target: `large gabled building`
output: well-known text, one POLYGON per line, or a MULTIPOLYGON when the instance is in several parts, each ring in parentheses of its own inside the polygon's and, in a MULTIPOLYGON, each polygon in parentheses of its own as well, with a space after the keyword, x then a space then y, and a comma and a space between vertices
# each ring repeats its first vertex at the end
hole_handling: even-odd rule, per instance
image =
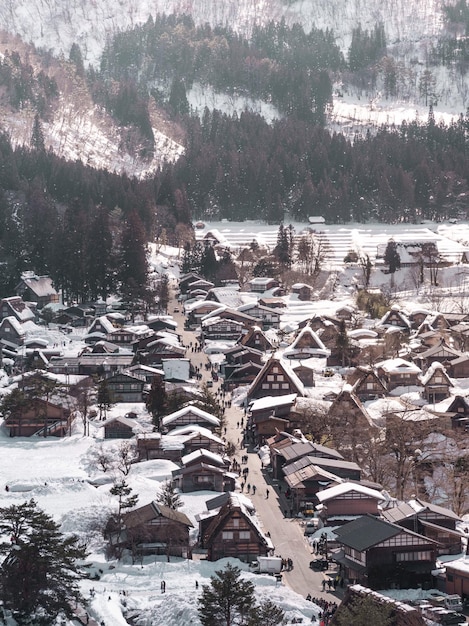
POLYGON ((435 566, 438 543, 410 530, 377 518, 372 515, 364 515, 336 529, 337 541, 341 548, 340 552, 335 556, 335 560, 341 565, 344 577, 350 583, 359 583, 374 589, 387 589, 397 586, 401 588, 415 588, 420 585, 425 586, 432 583, 432 570, 435 566))

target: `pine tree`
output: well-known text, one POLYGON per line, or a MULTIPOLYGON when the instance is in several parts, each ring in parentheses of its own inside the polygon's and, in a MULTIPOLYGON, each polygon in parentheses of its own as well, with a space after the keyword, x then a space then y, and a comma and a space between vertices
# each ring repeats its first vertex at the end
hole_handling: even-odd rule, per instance
POLYGON ((138 501, 138 494, 132 494, 132 489, 127 483, 124 479, 122 481, 116 482, 110 490, 111 495, 117 496, 118 500, 118 516, 121 517, 124 511, 127 509, 135 507, 138 501))
POLYGON ((113 404, 113 400, 112 393, 109 387, 105 378, 100 380, 97 391, 97 403, 99 410, 99 419, 106 419, 107 412, 113 404))
POLYGON ((161 490, 156 497, 156 501, 161 504, 171 509, 176 510, 182 507, 183 503, 179 494, 176 489, 171 480, 167 480, 164 484, 161 490))
POLYGON ((384 256, 384 262, 388 265, 389 273, 393 274, 400 269, 401 263, 400 255, 397 250, 397 244, 393 239, 389 239, 384 256))
POLYGON ((347 358, 349 353, 350 347, 350 343, 346 328, 345 321, 341 320, 339 325, 339 329, 338 334, 336 340, 336 348, 339 355, 341 359, 342 367, 344 367, 347 358))
POLYGON ((110 490, 110 494, 118 498, 118 510, 116 514, 112 515, 108 523, 107 528, 108 534, 114 533, 117 537, 116 547, 116 554, 117 558, 120 558, 122 552, 123 544, 121 540, 122 531, 124 527, 123 516, 124 512, 128 509, 134 508, 138 501, 138 494, 132 494, 132 489, 124 479, 123 479, 118 482, 116 482, 110 490))
POLYGON ((210 585, 203 585, 202 594, 198 601, 199 609, 199 616, 202 626, 248 626, 255 609, 255 587, 250 581, 242 580, 240 569, 228 563, 224 570, 219 570, 212 576, 210 585))
POLYGON ((157 287, 158 309, 163 312, 167 312, 168 305, 170 297, 169 279, 167 274, 163 274, 159 282, 157 287))
POLYGON ((32 131, 31 140, 31 146, 38 151, 45 152, 45 144, 44 135, 40 119, 39 114, 36 113, 34 120, 32 131))
POLYGON ((271 600, 267 599, 259 606, 255 608, 249 622, 249 626, 276 626, 283 623, 285 615, 284 611, 274 604, 271 600))
POLYGON ((142 221, 136 211, 132 211, 126 221, 122 236, 119 277, 121 284, 121 293, 131 302, 137 298, 142 298, 147 285, 148 273, 148 268, 147 249, 146 245, 147 239, 142 221))
POLYGON ((0 544, 0 552, 5 555, 0 572, 0 596, 5 607, 15 612, 17 623, 54 624, 56 617, 62 614, 71 620, 75 615, 76 604, 85 602, 79 591, 78 581, 86 576, 85 570, 76 563, 86 558, 86 549, 79 545, 78 538, 73 536, 65 538, 59 531, 59 527, 48 515, 38 508, 34 500, 0 509, 0 533, 9 539, 0 544))
POLYGON ((159 432, 160 429, 161 419, 166 413, 168 405, 168 400, 164 381, 162 377, 156 375, 151 383, 151 387, 146 399, 146 407, 148 411, 152 416, 152 420, 154 425, 159 432))

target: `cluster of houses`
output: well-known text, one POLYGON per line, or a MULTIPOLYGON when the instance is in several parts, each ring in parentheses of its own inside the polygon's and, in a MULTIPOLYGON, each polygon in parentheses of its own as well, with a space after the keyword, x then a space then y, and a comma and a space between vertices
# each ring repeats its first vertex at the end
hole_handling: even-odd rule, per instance
MULTIPOLYGON (((436 313, 420 310, 407 313, 395 306, 380 320, 361 320, 352 306, 340 306, 333 315, 310 315, 290 330, 284 322, 288 300, 278 280, 258 277, 248 283, 249 292, 241 292, 236 284, 218 287, 193 272, 180 278, 179 289, 186 313, 186 325, 206 348, 224 342, 215 363, 226 390, 245 389, 246 441, 267 450, 272 480, 289 498, 290 509, 297 515, 316 514, 321 533, 328 529, 344 578, 372 587, 429 585, 438 555, 459 553, 467 533, 460 518, 450 510, 415 497, 402 502, 390 497, 380 485, 370 482, 348 452, 354 444, 348 433, 386 427, 386 419, 377 419, 369 404, 386 397, 402 403, 402 413, 416 412, 420 420, 432 420, 440 428, 464 433, 469 423, 469 402, 456 382, 469 376, 469 358, 465 351, 469 334, 469 315, 436 313), (310 402, 320 403, 328 419, 342 421, 343 437, 336 449, 303 438, 304 410, 310 402), (345 327, 347 335, 346 355, 339 339, 345 327)), ((104 422, 105 438, 135 438, 139 460, 168 459, 178 464, 170 480, 182 493, 210 490, 221 494, 207 502, 207 511, 198 518, 198 546, 213 560, 232 555, 247 561, 272 553, 274 546, 261 527, 249 498, 238 490, 239 466, 227 457, 218 419, 190 402, 198 396, 191 379, 195 375, 173 319, 163 315, 138 325, 132 324, 121 311, 109 311, 99 303, 62 309, 53 321, 69 328, 83 327, 81 351, 75 356, 64 355, 61 345, 50 346, 27 332, 45 301, 33 307, 20 294, 0 301, 0 353, 16 366, 18 387, 27 385, 30 368, 36 377, 54 378, 67 386, 68 398, 77 398, 86 382, 97 376, 105 380, 115 402, 142 402, 154 378, 164 379, 166 390, 186 394, 187 406, 163 418, 159 432, 140 432, 136 415, 127 415, 104 422)), ((154 502, 124 514, 124 531, 114 537, 114 542, 139 554, 151 552, 191 556, 193 523, 182 513, 154 502)), ((5 422, 11 435, 68 434, 73 414, 73 403, 66 406, 52 396, 5 422)), ((455 563, 446 565, 446 590, 469 595, 469 575, 455 563)), ((312 298, 312 288, 300 282, 291 288, 295 299, 305 303, 312 298)))
POLYGON ((172 472, 171 482, 182 494, 208 490, 221 493, 206 503, 207 510, 197 518, 198 526, 198 538, 196 544, 191 538, 192 523, 184 514, 155 502, 135 509, 123 515, 123 529, 109 537, 115 548, 131 550, 134 556, 152 553, 190 557, 194 546, 203 551, 210 561, 230 556, 249 562, 258 556, 270 554, 274 547, 270 538, 262 528, 253 505, 247 497, 237 491, 240 465, 226 456, 226 442, 219 436, 220 419, 191 404, 181 409, 162 418, 161 432, 138 433, 136 440, 139 460, 160 459, 170 460, 180 466, 172 472))

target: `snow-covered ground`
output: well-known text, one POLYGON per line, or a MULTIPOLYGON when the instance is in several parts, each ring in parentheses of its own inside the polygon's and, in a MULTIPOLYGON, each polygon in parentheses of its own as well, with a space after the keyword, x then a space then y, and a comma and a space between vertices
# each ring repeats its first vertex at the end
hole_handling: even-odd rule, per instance
MULTIPOLYGON (((165 556, 148 558, 141 563, 132 565, 130 561, 106 561, 104 554, 105 544, 101 533, 109 514, 116 509, 116 500, 108 492, 117 475, 115 471, 103 472, 98 469, 95 459, 98 449, 118 447, 119 442, 104 440, 100 422, 91 422, 90 437, 80 435, 81 425, 77 424, 77 432, 63 439, 19 438, 11 439, 0 429, 0 456, 2 460, 2 486, 0 490, 0 506, 5 507, 34 498, 41 508, 61 524, 63 533, 76 533, 87 545, 90 552, 88 562, 92 563, 91 574, 99 575, 99 580, 83 581, 84 596, 90 600, 88 612, 96 620, 112 626, 128 624, 125 615, 127 611, 137 610, 144 613, 138 624, 157 626, 185 626, 198 623, 196 598, 215 571, 224 568, 226 561, 211 563, 200 559, 188 560, 173 557, 168 564, 165 556), (163 579, 166 584, 166 594, 161 593, 160 584, 163 579), (199 592, 195 587, 196 580, 199 584, 199 592)), ((285 610, 289 619, 302 616, 308 618, 319 611, 312 604, 268 576, 260 576, 249 573, 246 564, 235 562, 256 585, 256 595, 259 600, 269 598, 285 610)), ((148 461, 135 465, 127 478, 127 482, 139 496, 139 504, 143 505, 154 499, 164 481, 168 479, 176 465, 167 461, 148 461)), ((195 516, 205 510, 205 500, 218 495, 213 492, 200 492, 196 494, 182 494, 183 512, 192 520, 196 534, 195 516)), ((128 406, 113 407, 115 415, 127 410, 128 406)))

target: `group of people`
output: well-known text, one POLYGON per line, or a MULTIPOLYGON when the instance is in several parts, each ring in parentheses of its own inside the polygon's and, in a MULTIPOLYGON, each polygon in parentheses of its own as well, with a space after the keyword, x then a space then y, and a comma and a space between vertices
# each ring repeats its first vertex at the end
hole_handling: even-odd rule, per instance
POLYGON ((282 570, 287 571, 291 571, 293 568, 293 562, 291 558, 282 558, 282 570))
MULTIPOLYGON (((337 602, 328 602, 322 598, 312 597, 309 593, 305 599, 312 602, 321 608, 321 613, 319 619, 319 626, 327 626, 338 607, 337 602)), ((311 622, 316 622, 317 620, 315 615, 313 615, 311 622)))

